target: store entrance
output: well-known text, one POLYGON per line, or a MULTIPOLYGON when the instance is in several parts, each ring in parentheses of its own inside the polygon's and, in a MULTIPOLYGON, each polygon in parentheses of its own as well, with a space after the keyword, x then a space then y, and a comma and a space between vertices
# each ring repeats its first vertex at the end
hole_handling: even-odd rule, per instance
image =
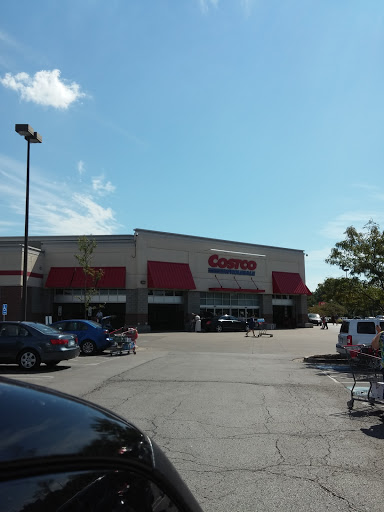
POLYGON ((151 331, 184 331, 184 304, 148 304, 148 322, 151 328, 151 331))
POLYGON ((293 306, 273 306, 273 323, 275 323, 277 328, 284 329, 289 329, 295 327, 295 320, 293 316, 293 306))

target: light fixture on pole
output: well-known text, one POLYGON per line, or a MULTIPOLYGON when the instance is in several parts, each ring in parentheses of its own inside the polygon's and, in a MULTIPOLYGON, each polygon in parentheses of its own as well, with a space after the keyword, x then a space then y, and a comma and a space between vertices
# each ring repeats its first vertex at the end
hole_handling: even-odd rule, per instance
POLYGON ((28 259, 28 236, 29 214, 29 172, 30 150, 30 143, 42 143, 42 138, 40 134, 34 131, 32 127, 27 124, 15 124, 15 130, 19 135, 23 136, 27 142, 27 163, 26 186, 25 226, 24 243, 23 274, 22 297, 22 306, 23 320, 27 320, 27 281, 28 259))

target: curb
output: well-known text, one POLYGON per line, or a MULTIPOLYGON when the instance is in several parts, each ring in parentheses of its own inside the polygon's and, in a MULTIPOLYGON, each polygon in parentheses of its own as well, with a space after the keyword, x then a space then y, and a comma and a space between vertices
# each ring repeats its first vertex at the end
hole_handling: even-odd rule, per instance
POLYGON ((336 364, 347 364, 347 359, 341 355, 339 354, 326 354, 324 355, 316 355, 305 357, 303 358, 303 362, 308 363, 327 364, 331 363, 336 364))

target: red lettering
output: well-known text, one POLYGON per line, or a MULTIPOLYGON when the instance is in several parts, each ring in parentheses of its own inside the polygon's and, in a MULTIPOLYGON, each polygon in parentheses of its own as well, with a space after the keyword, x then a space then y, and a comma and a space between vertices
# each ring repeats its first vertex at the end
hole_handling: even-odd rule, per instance
POLYGON ((217 265, 218 255, 214 255, 210 256, 210 257, 208 261, 208 264, 212 267, 216 267, 217 265))
POLYGON ((244 270, 250 270, 252 271, 256 269, 257 265, 256 261, 252 260, 243 260, 231 258, 232 259, 220 258, 217 254, 209 256, 208 263, 211 267, 218 267, 222 269, 226 268, 229 269, 239 269, 239 267, 244 270))
POLYGON ((235 265, 234 262, 234 260, 233 259, 229 259, 228 261, 227 259, 227 263, 226 268, 231 269, 233 269, 235 265))
POLYGON ((241 264, 241 260, 237 259, 233 259, 232 261, 233 261, 235 266, 233 267, 236 269, 240 268, 239 267, 240 262, 241 264))

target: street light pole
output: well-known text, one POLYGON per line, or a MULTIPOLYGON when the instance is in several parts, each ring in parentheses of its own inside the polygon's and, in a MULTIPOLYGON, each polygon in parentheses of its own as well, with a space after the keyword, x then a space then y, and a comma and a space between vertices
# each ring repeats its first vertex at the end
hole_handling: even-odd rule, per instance
POLYGON ((24 137, 27 142, 27 163, 26 186, 25 216, 24 248, 23 261, 23 271, 22 294, 22 305, 23 321, 27 320, 27 286, 28 264, 28 238, 29 216, 29 190, 30 168, 30 143, 42 143, 42 136, 36 132, 34 132, 32 127, 26 124, 15 124, 15 131, 24 137))

